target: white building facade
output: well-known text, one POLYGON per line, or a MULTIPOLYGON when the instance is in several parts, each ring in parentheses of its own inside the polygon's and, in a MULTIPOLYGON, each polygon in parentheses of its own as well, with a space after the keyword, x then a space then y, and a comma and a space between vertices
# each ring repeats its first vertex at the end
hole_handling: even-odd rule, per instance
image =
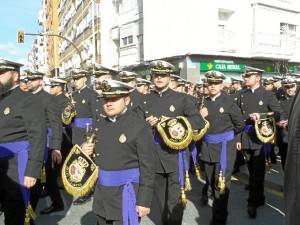
POLYGON ((101 63, 108 66, 132 69, 142 75, 150 74, 146 66, 150 61, 158 59, 166 60, 174 64, 180 71, 181 76, 197 83, 207 70, 219 70, 230 76, 239 76, 243 71, 245 65, 261 68, 265 70, 267 74, 272 75, 276 73, 275 62, 281 61, 289 63, 289 72, 296 72, 300 62, 300 2, 296 0, 248 0, 244 1, 236 0, 218 0, 214 1, 200 0, 104 0, 100 1, 101 28, 101 63))

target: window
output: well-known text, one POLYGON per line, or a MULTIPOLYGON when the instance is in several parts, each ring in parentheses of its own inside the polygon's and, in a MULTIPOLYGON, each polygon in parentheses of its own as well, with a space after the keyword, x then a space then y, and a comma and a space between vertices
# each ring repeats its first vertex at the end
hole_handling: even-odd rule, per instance
POLYGON ((129 45, 133 43, 133 36, 132 35, 127 37, 122 38, 122 45, 125 46, 129 45))
POLYGON ((287 35, 292 36, 290 37, 296 36, 296 25, 294 25, 286 23, 280 23, 280 34, 283 35, 287 35))

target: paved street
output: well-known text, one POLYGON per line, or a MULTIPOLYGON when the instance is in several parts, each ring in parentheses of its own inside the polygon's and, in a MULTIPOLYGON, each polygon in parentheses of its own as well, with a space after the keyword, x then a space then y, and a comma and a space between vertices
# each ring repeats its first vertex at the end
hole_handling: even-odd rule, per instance
MULTIPOLYGON (((241 167, 241 171, 237 176, 238 180, 233 180, 232 185, 232 190, 230 194, 229 209, 228 225, 284 225, 283 203, 283 199, 281 190, 283 181, 283 176, 280 163, 279 161, 274 167, 272 173, 266 175, 266 187, 265 191, 266 199, 266 205, 262 207, 258 208, 258 215, 256 219, 249 219, 246 212, 247 200, 247 191, 243 190, 247 179, 247 171, 245 166, 241 167)), ((68 207, 65 211, 44 216, 39 215, 36 221, 36 225, 95 225, 95 218, 91 210, 92 202, 82 206, 74 206, 71 204, 74 198, 63 191, 64 195, 64 201, 68 207)), ((193 189, 191 192, 187 193, 188 201, 187 207, 185 211, 183 224, 188 225, 208 225, 211 217, 211 199, 209 202, 210 205, 206 206, 200 206, 200 195, 202 186, 204 184, 196 180, 194 176, 191 176, 192 180, 193 189)), ((141 225, 161 225, 159 221, 159 213, 158 208, 154 201, 152 209, 152 214, 148 217, 142 220, 141 225)), ((40 201, 38 208, 38 212, 43 208, 51 204, 48 197, 40 201)), ((0 225, 4 224, 3 221, 3 216, 1 216, 0 225)))

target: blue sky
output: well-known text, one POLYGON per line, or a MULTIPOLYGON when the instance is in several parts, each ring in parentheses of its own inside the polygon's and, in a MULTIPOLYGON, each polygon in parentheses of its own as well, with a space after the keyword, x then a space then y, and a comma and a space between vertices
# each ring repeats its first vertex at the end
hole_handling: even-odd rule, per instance
POLYGON ((23 29, 27 33, 39 33, 38 19, 38 15, 39 11, 42 7, 42 0, 9 0, 7 1, 1 0, 2 3, 4 3, 0 8, 0 58, 4 58, 16 61, 23 63, 27 62, 27 56, 33 43, 34 37, 30 36, 25 36, 25 43, 21 44, 17 43, 17 29, 23 29))

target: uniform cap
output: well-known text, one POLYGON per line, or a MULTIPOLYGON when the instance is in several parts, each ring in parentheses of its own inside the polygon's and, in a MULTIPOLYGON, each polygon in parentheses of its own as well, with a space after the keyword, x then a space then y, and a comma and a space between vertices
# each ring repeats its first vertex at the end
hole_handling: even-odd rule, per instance
POLYGON ((82 77, 86 77, 88 75, 88 71, 76 68, 72 69, 70 72, 71 76, 73 79, 77 79, 82 77))
POLYGON ((177 82, 182 79, 180 76, 173 74, 169 75, 171 76, 171 81, 176 81, 177 82))
POLYGON ((65 80, 57 78, 49 78, 50 84, 50 86, 61 86, 67 83, 65 80))
POLYGON ((224 74, 218 71, 209 71, 205 73, 204 76, 206 77, 207 83, 222 83, 226 78, 224 74))
POLYGON ((119 97, 129 95, 131 89, 132 91, 133 89, 134 88, 130 86, 123 82, 110 79, 106 79, 102 81, 101 80, 100 84, 102 92, 102 96, 106 98, 113 97, 119 97))
POLYGON ((115 76, 118 72, 118 71, 108 67, 106 67, 100 64, 96 63, 94 65, 88 68, 89 72, 94 75, 97 76, 105 75, 109 74, 113 76, 115 76))
POLYGON ((22 82, 26 82, 25 83, 28 81, 27 76, 23 74, 24 75, 21 75, 19 79, 21 83, 22 82))
POLYGON ((282 85, 287 88, 291 88, 296 86, 297 84, 297 80, 290 77, 288 78, 287 78, 282 81, 282 85))
POLYGON ((252 75, 258 75, 262 76, 262 73, 265 71, 257 68, 246 66, 245 65, 244 72, 242 75, 244 77, 248 77, 252 75))
POLYGON ((137 86, 146 85, 150 85, 151 83, 151 81, 141 78, 136 78, 137 80, 137 86))
POLYGON ((12 61, 4 59, 0 59, 0 72, 5 71, 15 71, 19 72, 20 71, 20 67, 21 67, 24 65, 13 61, 12 61))
POLYGON ((283 76, 279 75, 274 75, 273 78, 274 82, 279 81, 281 81, 285 78, 283 76))
POLYGON ((232 84, 235 83, 240 83, 244 81, 241 79, 235 78, 231 78, 231 82, 232 84))
POLYGON ((128 71, 123 71, 118 74, 120 76, 120 80, 124 82, 127 82, 131 80, 136 79, 137 75, 136 73, 128 71))
POLYGON ((24 71, 24 72, 28 80, 38 79, 42 79, 43 78, 45 74, 42 72, 37 70, 31 69, 27 69, 25 70, 24 71))
POLYGON ((161 75, 166 74, 166 75, 170 74, 175 71, 175 67, 171 64, 165 61, 161 60, 158 60, 151 62, 149 65, 151 69, 151 73, 154 74, 159 74, 161 75))
POLYGON ((273 84, 274 80, 271 78, 263 78, 262 81, 263 85, 273 84))

